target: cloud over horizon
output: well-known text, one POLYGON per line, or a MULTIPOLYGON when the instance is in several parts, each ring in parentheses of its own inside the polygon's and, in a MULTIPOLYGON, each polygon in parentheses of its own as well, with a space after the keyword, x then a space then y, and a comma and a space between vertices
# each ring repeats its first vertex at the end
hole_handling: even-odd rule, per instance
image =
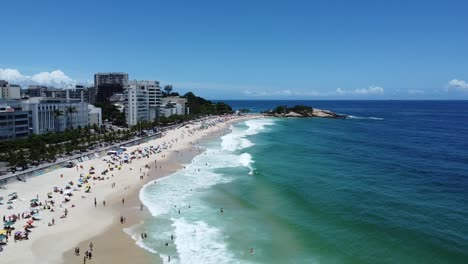
POLYGON ((384 88, 379 86, 369 86, 371 87, 360 89, 350 90, 346 90, 341 88, 337 88, 336 90, 336 94, 343 95, 377 95, 384 94, 384 88))
POLYGON ((448 84, 448 88, 452 88, 464 91, 468 91, 468 84, 467 82, 463 80, 453 79, 448 84))
POLYGON ((0 68, 0 80, 5 80, 9 82, 14 84, 18 84, 23 86, 32 85, 42 85, 64 87, 77 84, 77 81, 73 79, 66 75, 63 71, 59 70, 55 70, 50 72, 40 72, 31 76, 23 75, 19 70, 15 69, 5 68, 6 69, 0 68))

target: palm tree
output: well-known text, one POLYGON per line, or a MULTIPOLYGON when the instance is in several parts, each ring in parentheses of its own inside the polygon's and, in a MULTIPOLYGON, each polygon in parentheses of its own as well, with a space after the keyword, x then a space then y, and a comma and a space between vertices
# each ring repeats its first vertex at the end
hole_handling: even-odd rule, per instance
POLYGON ((54 128, 55 132, 59 132, 60 131, 60 127, 59 118, 61 116, 63 116, 63 112, 62 111, 58 109, 54 109, 53 113, 54 119, 54 128))
MULTIPOLYGON (((77 112, 77 111, 76 107, 72 106, 70 106, 66 108, 67 120, 67 129, 70 128, 70 125, 69 118, 74 116, 72 115, 77 112)), ((71 124, 71 129, 73 129, 73 127, 71 124)))

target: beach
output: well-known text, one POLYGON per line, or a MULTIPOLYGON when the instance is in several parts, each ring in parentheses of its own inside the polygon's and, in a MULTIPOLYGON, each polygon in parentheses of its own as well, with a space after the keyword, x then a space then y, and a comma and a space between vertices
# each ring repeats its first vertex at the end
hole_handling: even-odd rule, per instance
POLYGON ((128 147, 125 152, 136 153, 130 163, 114 163, 111 167, 109 160, 105 161, 103 157, 85 161, 72 168, 62 168, 39 176, 28 178, 26 182, 15 182, 5 185, 5 189, 0 189, 0 195, 8 200, 9 194, 16 192, 18 197, 12 204, 13 209, 7 210, 5 205, 1 207, 1 215, 7 217, 17 213, 21 216, 15 223, 13 233, 22 230, 32 218, 23 218, 23 213, 31 210, 31 199, 38 199, 37 203, 43 204, 34 208, 40 210, 36 216, 38 220, 33 221, 27 240, 13 242, 13 235, 9 237, 9 243, 4 246, 0 256, 3 262, 8 263, 83 263, 85 251, 91 251, 88 243, 93 242, 91 263, 148 263, 151 254, 137 246, 134 240, 124 230, 140 223, 147 212, 139 199, 139 191, 144 184, 177 171, 203 150, 198 147, 198 142, 209 137, 218 137, 228 130, 231 123, 252 117, 224 116, 226 117, 216 117, 165 132, 162 137, 136 146, 128 147), (52 191, 55 186, 73 195, 68 197, 69 202, 64 202, 65 195, 52 191), (77 188, 79 178, 86 179, 87 183, 83 183, 82 187, 77 188), (91 188, 89 194, 84 191, 88 183, 91 188), (80 256, 76 255, 74 249, 80 247, 80 256), (50 205, 50 200, 56 201, 54 205, 50 205), (100 175, 105 170, 110 170, 104 175, 100 175), (65 189, 66 185, 71 185, 69 190, 65 189), (93 176, 101 179, 92 180, 93 176), (121 217, 126 220, 121 224, 121 217), (49 192, 52 198, 46 197, 49 192), (92 170, 95 174, 89 175, 92 170), (114 168, 111 172, 110 167, 114 168))

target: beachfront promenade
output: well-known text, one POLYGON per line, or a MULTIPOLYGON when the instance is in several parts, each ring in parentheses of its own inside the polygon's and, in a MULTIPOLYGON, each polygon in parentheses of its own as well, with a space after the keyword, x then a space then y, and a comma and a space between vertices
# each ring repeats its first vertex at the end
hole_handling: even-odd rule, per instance
POLYGON ((144 137, 136 137, 130 140, 125 141, 106 146, 96 149, 92 150, 82 153, 80 153, 63 158, 59 158, 56 162, 43 164, 35 167, 13 173, 10 173, 0 176, 0 187, 7 182, 13 180, 20 180, 25 181, 27 177, 37 176, 51 171, 65 166, 71 161, 78 161, 78 159, 91 159, 98 158, 104 155, 106 155, 109 150, 117 149, 119 147, 125 147, 134 145, 150 140, 160 137, 163 132, 172 130, 172 129, 202 121, 206 119, 206 117, 173 125, 165 127, 160 128, 160 131, 152 135, 144 137))

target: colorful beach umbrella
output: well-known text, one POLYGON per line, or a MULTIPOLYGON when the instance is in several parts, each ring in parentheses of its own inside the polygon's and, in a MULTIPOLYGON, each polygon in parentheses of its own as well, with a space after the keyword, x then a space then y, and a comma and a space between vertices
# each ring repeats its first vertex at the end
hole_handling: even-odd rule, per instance
POLYGON ((4 226, 8 227, 13 225, 15 223, 12 221, 8 221, 4 223, 4 226))
POLYGON ((0 235, 6 234, 7 232, 7 230, 0 230, 0 235))
POLYGON ((37 203, 38 201, 38 199, 31 199, 30 202, 33 203, 37 203))
POLYGON ((11 193, 7 196, 13 196, 18 194, 15 192, 11 193))
POLYGON ((30 219, 32 220, 28 220, 27 223, 27 224, 31 224, 30 225, 35 222, 33 221, 35 220, 30 219))
POLYGON ((6 239, 6 236, 2 234, 1 236, 0 234, 0 241, 2 241, 6 239))

